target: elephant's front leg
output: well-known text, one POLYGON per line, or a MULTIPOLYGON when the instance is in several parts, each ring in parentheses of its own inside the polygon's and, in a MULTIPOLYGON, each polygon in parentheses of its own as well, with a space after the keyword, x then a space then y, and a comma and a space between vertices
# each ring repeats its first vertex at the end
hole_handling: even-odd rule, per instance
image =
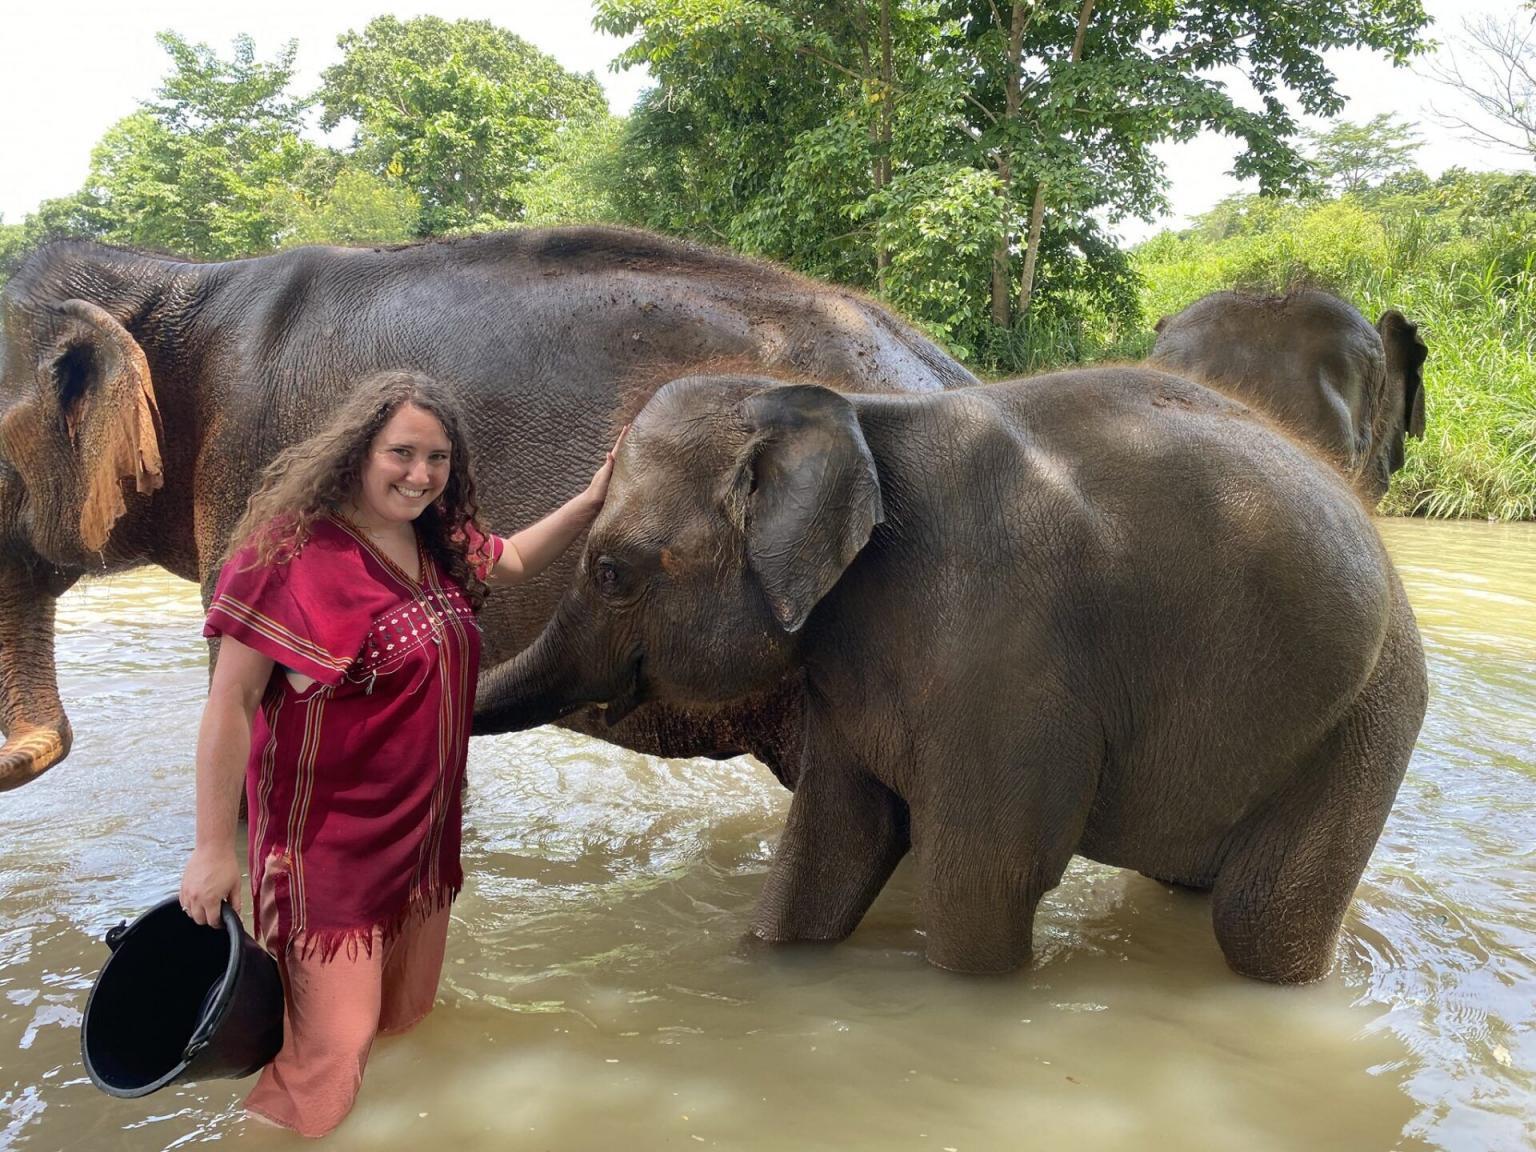
POLYGON ((907 809, 901 799, 867 774, 832 763, 807 763, 800 777, 786 825, 752 922, 751 933, 769 943, 842 940, 853 931, 909 846, 907 809))

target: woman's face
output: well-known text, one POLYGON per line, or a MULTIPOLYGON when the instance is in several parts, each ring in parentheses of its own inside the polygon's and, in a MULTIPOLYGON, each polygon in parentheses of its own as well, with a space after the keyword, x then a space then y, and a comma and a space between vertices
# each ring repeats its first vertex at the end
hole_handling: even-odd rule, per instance
POLYGON ((363 463, 357 507, 369 523, 405 523, 415 520, 444 490, 451 471, 451 442, 440 421, 432 414, 406 402, 393 415, 373 438, 363 463))

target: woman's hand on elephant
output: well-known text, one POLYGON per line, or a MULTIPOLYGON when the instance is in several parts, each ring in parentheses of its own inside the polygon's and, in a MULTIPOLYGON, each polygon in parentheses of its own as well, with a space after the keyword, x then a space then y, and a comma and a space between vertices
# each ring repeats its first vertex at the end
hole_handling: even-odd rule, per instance
POLYGON ((628 433, 629 425, 626 424, 620 431, 613 446, 606 455, 604 462, 594 475, 587 490, 587 495, 596 510, 600 510, 605 500, 614 467, 616 456, 628 433))
POLYGON ((232 845, 210 845, 197 846, 185 867, 179 897, 182 908, 197 923, 217 927, 221 918, 221 903, 227 901, 239 912, 240 865, 232 845))

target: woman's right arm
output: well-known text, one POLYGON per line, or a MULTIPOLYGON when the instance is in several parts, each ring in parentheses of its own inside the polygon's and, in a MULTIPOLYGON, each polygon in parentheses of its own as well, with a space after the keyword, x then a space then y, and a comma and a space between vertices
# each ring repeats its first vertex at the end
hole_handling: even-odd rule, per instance
POLYGON ((198 924, 218 925, 221 901, 228 900, 238 911, 241 870, 236 844, 238 809, 250 747, 253 718, 270 679, 274 663, 271 658, 227 636, 222 639, 199 730, 196 754, 196 845, 183 873, 179 903, 198 924))

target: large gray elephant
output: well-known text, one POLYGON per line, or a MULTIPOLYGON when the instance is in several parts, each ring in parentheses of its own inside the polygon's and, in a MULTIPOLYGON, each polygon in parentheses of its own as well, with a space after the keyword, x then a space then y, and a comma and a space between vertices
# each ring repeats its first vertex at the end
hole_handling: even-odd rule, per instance
POLYGON ((1149 365, 1200 381, 1252 403, 1274 416, 1287 430, 1324 451, 1373 503, 1386 493, 1392 474, 1404 465, 1405 436, 1424 437, 1425 420, 1422 369, 1428 351, 1415 326, 1396 310, 1385 311, 1374 328, 1352 305, 1323 291, 1302 290, 1278 297, 1226 291, 1207 295, 1173 316, 1160 318, 1149 365))
MULTIPOLYGON (((583 228, 517 232, 387 249, 308 248, 256 259, 206 265, 83 243, 58 243, 37 251, 2 290, 3 374, 0 378, 0 726, 9 738, 0 754, 0 790, 24 783, 67 755, 72 733, 58 694, 53 660, 55 599, 82 576, 154 563, 209 590, 227 539, 262 465, 325 419, 353 381, 378 369, 406 366, 452 382, 465 391, 479 457, 482 510, 491 527, 510 532, 584 486, 624 415, 662 381, 714 363, 813 374, 848 389, 933 389, 975 383, 970 374, 914 330, 868 300, 758 262, 626 230, 583 228)), ((675 755, 756 753, 791 779, 799 686, 785 683, 754 700, 715 710, 649 709, 618 729, 575 716, 571 721, 635 748, 675 755)), ((531 586, 494 597, 484 613, 487 661, 504 658, 534 637, 571 576, 568 561, 531 586)))
POLYGON ((750 377, 680 379, 661 389, 639 415, 619 456, 607 504, 589 534, 574 585, 533 647, 481 677, 478 720, 488 731, 534 726, 596 701, 616 720, 649 701, 722 702, 800 674, 806 683, 801 776, 751 930, 766 941, 838 940, 851 933, 900 858, 914 852, 929 961, 957 971, 1006 971, 1028 960, 1034 907, 1077 853, 1212 893, 1216 938, 1236 972, 1276 982, 1311 981, 1328 971, 1340 921, 1389 811, 1426 710, 1426 671, 1413 614, 1367 511, 1341 476, 1243 405, 1199 385, 1148 369, 1107 367, 925 396, 862 396, 750 377))

